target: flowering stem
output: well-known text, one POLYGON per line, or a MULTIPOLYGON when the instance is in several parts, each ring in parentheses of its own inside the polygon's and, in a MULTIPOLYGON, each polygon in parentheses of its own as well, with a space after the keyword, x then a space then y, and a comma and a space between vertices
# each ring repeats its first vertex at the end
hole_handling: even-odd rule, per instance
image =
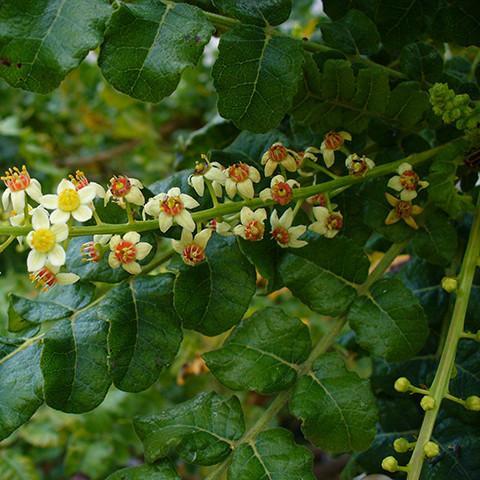
POLYGON ((175 253, 174 249, 169 249, 169 250, 165 252, 157 258, 147 265, 142 269, 142 274, 147 274, 154 270, 158 267, 160 266, 170 259, 175 253))
POLYGON ((128 223, 130 225, 134 224, 135 222, 132 211, 131 206, 127 200, 125 203, 126 207, 126 211, 127 215, 128 223))
POLYGON ((219 203, 216 195, 212 185, 210 181, 206 179, 205 178, 205 182, 207 186, 212 202, 214 208, 217 208, 219 205, 219 203))
POLYGON ((339 176, 330 171, 326 168, 322 166, 317 164, 311 160, 306 158, 303 162, 303 166, 304 165, 315 170, 323 173, 333 179, 335 179, 339 178, 339 176))
POLYGON ((450 398, 448 391, 459 341, 463 334, 465 318, 474 277, 477 265, 477 258, 480 252, 480 197, 475 216, 458 279, 458 286, 456 292, 456 299, 449 328, 437 371, 433 383, 429 390, 431 396, 435 401, 434 408, 426 412, 418 437, 417 444, 408 465, 408 480, 419 480, 424 461, 424 445, 430 440, 443 398, 450 398))
POLYGON ((0 244, 0 253, 4 251, 15 239, 16 238, 14 235, 10 235, 3 243, 0 244))

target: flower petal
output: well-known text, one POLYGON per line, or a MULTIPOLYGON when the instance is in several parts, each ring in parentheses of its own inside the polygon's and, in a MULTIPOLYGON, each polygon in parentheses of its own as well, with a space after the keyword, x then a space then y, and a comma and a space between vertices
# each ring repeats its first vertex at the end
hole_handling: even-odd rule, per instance
POLYGON ((164 212, 160 212, 158 218, 159 223, 159 227, 162 233, 164 233, 170 229, 173 224, 173 220, 172 216, 168 215, 167 216, 164 212))
POLYGON ((328 209, 326 207, 318 206, 319 207, 315 207, 312 209, 315 219, 320 222, 325 223, 325 222, 328 217, 330 213, 328 209))
POLYGON ((137 260, 142 260, 148 256, 152 249, 152 245, 146 242, 140 242, 136 244, 137 258, 137 260))
POLYGON ((4 210, 8 210, 8 208, 10 196, 11 191, 7 187, 2 194, 2 202, 3 208, 4 210))
POLYGON ((245 198, 250 199, 254 197, 254 189, 253 185, 252 180, 248 179, 244 181, 237 184, 237 188, 240 195, 245 198))
POLYGON ((134 244, 137 244, 140 240, 140 235, 139 233, 134 231, 130 231, 123 236, 123 239, 134 244))
POLYGON ((125 197, 126 200, 131 203, 139 206, 143 206, 145 202, 145 199, 143 194, 139 188, 133 185, 130 191, 125 197))
POLYGON ((72 215, 74 219, 80 222, 84 222, 89 220, 92 216, 93 213, 91 208, 90 208, 86 205, 80 205, 76 210, 72 212, 72 215))
POLYGON ((34 230, 44 229, 48 229, 50 227, 50 223, 48 214, 46 210, 40 207, 33 210, 32 215, 32 226, 34 230))
POLYGON ((285 169, 290 172, 295 172, 297 169, 297 164, 294 157, 290 155, 280 163, 285 167, 285 169))
POLYGON ((76 188, 74 184, 70 181, 66 179, 62 179, 57 188, 57 194, 58 194, 64 190, 69 189, 76 190, 76 188))
POLYGON ((45 266, 47 255, 43 253, 41 253, 35 250, 31 250, 28 255, 27 260, 27 268, 29 272, 34 272, 39 270, 43 267, 45 266))
POLYGON ((54 266, 61 266, 65 264, 66 256, 65 251, 60 245, 56 244, 53 248, 48 254, 48 261, 54 266))
POLYGON ((109 246, 111 250, 114 250, 121 241, 121 239, 120 235, 115 235, 110 239, 109 244, 109 246))
POLYGON ((204 195, 205 187, 205 183, 204 179, 202 175, 193 175, 189 177, 189 183, 195 191, 197 195, 202 196, 204 195))
POLYGON ((80 189, 78 192, 79 197, 82 204, 87 204, 93 201, 96 196, 96 191, 94 186, 93 185, 89 185, 80 189))
POLYGON ((249 169, 249 177, 253 182, 257 183, 259 182, 261 178, 260 173, 255 167, 250 166, 249 169))
POLYGON ((390 178, 387 184, 388 187, 398 192, 403 190, 403 187, 400 180, 400 176, 397 175, 390 178))
POLYGON ((279 223, 285 228, 289 229, 291 227, 294 217, 292 208, 288 208, 282 215, 279 220, 279 223))
POLYGON ((233 181, 231 179, 227 178, 225 184, 225 188, 228 196, 232 199, 235 197, 237 190, 237 184, 233 181))
POLYGON ((118 260, 113 252, 112 251, 109 255, 108 259, 108 263, 111 268, 114 269, 118 268, 121 264, 119 260, 118 260))
POLYGON ((26 189, 27 194, 34 200, 38 203, 40 203, 42 196, 41 186, 37 179, 31 179, 31 183, 30 184, 26 189))
POLYGON ((199 203, 192 197, 186 194, 182 194, 184 193, 180 194, 180 198, 186 208, 191 209, 195 208, 199 206, 199 203))
POLYGON ((400 220, 400 218, 397 214, 395 210, 396 209, 394 209, 390 211, 385 220, 385 224, 388 225, 390 225, 396 223, 400 220))
POLYGON ((57 209, 52 212, 50 216, 50 220, 52 224, 67 223, 70 218, 70 213, 57 209))
POLYGON ((24 210, 25 204, 25 191, 21 190, 23 191, 12 192, 10 196, 11 202, 12 202, 13 210, 17 212, 21 212, 24 210))
POLYGON ((397 172, 401 175, 405 172, 413 169, 410 163, 404 162, 398 167, 397 172))
POLYGON ((50 230, 55 234, 56 241, 57 243, 62 242, 68 238, 69 231, 68 226, 64 223, 60 223, 52 226, 50 230))
POLYGON ((177 224, 189 231, 192 232, 195 230, 195 223, 192 218, 191 214, 186 210, 182 210, 182 212, 174 217, 175 220, 177 224))
POLYGON ((205 249, 208 242, 211 236, 212 232, 210 229, 203 229, 203 230, 196 234, 195 237, 195 243, 199 245, 203 248, 205 249))
POLYGON ((60 273, 55 276, 59 285, 70 285, 76 283, 80 278, 79 276, 73 273, 60 273))
POLYGON ((267 177, 271 176, 275 171, 278 165, 278 163, 273 161, 269 159, 266 163, 264 170, 264 175, 267 177))
POLYGON ((323 152, 323 157, 325 165, 329 168, 334 164, 335 159, 335 155, 333 150, 325 149, 323 152))
POLYGON ((417 193, 416 190, 408 190, 404 189, 400 194, 400 196, 401 200, 406 201, 411 201, 417 197, 417 193))
POLYGON ((50 194, 46 194, 48 195, 43 195, 41 198, 40 203, 43 207, 48 209, 53 210, 58 208, 58 195, 50 194))
POLYGON ((141 266, 136 262, 128 262, 130 263, 122 264, 122 268, 129 273, 133 275, 137 275, 141 273, 141 266))

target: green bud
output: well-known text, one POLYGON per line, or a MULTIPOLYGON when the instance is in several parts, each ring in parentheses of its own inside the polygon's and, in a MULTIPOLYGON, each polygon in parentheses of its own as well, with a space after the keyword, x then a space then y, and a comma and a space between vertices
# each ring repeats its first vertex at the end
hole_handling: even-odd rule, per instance
POLYGON ((452 277, 443 277, 441 283, 441 285, 444 290, 449 293, 456 291, 458 284, 457 279, 452 277))
POLYGON ((395 457, 391 456, 384 458, 382 462, 382 468, 387 471, 393 473, 397 471, 398 469, 398 462, 395 457))
POLYGON ((435 442, 429 441, 424 446, 424 450, 425 456, 429 458, 433 458, 439 455, 440 451, 439 447, 435 442))
POLYGON ((410 449, 410 443, 404 438, 400 437, 395 440, 393 444, 394 450, 398 453, 405 453, 409 451, 410 449))
POLYGON ((473 395, 475 396, 469 396, 465 401, 465 408, 472 411, 480 411, 480 397, 473 395))
POLYGON ((405 377, 399 377, 395 382, 394 386, 395 390, 401 393, 404 393, 408 391, 411 385, 411 382, 405 377))
POLYGON ((427 411, 432 410, 435 406, 435 399, 432 397, 428 395, 427 395, 423 397, 421 401, 421 406, 423 410, 427 411))

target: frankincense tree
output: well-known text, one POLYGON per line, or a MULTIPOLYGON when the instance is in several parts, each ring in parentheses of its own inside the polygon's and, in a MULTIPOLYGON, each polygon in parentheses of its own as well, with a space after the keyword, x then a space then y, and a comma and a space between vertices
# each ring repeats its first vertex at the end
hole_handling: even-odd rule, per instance
POLYGON ((162 370, 171 366, 188 331, 222 339, 215 349, 202 353, 204 365, 222 385, 158 413, 132 419, 144 448, 145 464, 113 472, 108 479, 176 479, 175 459, 211 468, 207 480, 307 480, 315 478, 307 442, 333 454, 352 454, 342 478, 381 472, 407 480, 474 479, 480 475, 480 347, 478 268, 480 264, 480 212, 477 183, 480 164, 480 3, 472 1, 324 0, 325 15, 311 40, 289 32, 290 0, 218 0, 181 3, 168 0, 4 0, 0 5, 0 76, 12 86, 39 93, 52 92, 91 50, 99 48, 98 64, 106 81, 119 91, 142 102, 158 102, 175 91, 185 68, 195 66, 212 35, 220 38, 212 75, 218 98, 218 111, 235 137, 220 148, 207 148, 182 170, 149 185, 120 171, 101 186, 79 170, 60 181, 54 192, 49 194, 27 166, 12 166, 3 175, 1 253, 18 243, 28 250, 26 270, 40 291, 34 298, 10 292, 9 335, 0 339, 0 438, 4 439, 28 421, 42 404, 64 412, 83 413, 99 407, 111 386, 127 392, 141 392, 156 382, 162 370), (312 312, 325 318, 321 331, 279 307, 269 295, 267 306, 250 310, 254 296, 286 289, 312 312), (268 403, 255 419, 245 417, 241 397, 247 390, 268 397, 268 403), (300 422, 303 440, 276 422, 285 409, 300 422), (361 373, 352 359, 367 361, 371 368, 361 373), (381 260, 372 264, 369 252, 382 250, 381 260))

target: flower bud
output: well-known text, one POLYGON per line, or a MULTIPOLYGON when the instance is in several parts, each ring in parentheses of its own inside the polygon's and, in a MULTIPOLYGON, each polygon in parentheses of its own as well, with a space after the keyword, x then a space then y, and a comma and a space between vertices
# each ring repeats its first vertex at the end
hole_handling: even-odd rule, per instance
POLYGON ((435 442, 429 441, 424 446, 424 453, 427 458, 433 458, 439 455, 440 451, 439 447, 435 442))
POLYGON ((421 401, 421 406, 423 410, 427 411, 431 410, 435 408, 435 399, 432 397, 428 395, 427 395, 423 397, 421 401))
POLYGON ((456 278, 450 277, 443 277, 441 283, 441 285, 444 290, 449 293, 456 291, 458 283, 456 278))
POLYGON ((396 380, 394 387, 397 392, 404 393, 408 391, 411 385, 411 382, 405 377, 401 377, 396 380))
POLYGON ((398 467, 398 462, 395 457, 391 456, 384 458, 382 462, 382 468, 387 471, 393 473, 397 471, 398 467))
POLYGON ((473 395, 475 396, 469 396, 465 401, 465 408, 472 411, 480 411, 480 397, 473 395))
POLYGON ((406 439, 401 437, 396 439, 393 444, 394 450, 398 453, 405 453, 409 451, 410 449, 410 444, 406 439))

